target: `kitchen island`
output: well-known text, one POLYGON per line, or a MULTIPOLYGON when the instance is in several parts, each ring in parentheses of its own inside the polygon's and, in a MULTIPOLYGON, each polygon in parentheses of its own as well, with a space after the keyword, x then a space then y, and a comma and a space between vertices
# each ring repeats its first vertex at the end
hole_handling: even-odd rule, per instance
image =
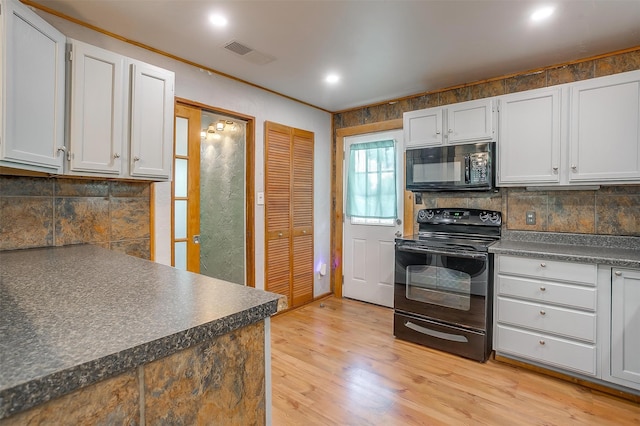
POLYGON ((0 251, 0 424, 192 424, 205 423, 228 424, 265 424, 266 416, 269 317, 277 311, 279 295, 229 283, 89 245, 0 251))

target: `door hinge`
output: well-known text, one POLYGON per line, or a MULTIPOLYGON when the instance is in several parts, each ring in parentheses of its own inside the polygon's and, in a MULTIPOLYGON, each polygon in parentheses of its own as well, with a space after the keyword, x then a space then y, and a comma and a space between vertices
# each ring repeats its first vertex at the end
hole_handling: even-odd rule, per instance
POLYGON ((73 51, 71 48, 68 53, 68 57, 69 55, 68 59, 69 61, 73 61, 73 51))

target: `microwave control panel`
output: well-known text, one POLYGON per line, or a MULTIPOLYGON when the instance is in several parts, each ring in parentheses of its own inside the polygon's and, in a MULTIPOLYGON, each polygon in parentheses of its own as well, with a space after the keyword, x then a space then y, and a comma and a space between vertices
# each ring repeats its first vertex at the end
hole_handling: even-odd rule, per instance
POLYGON ((488 182, 489 174, 488 168, 489 166, 489 155, 486 151, 481 153, 476 153, 470 154, 469 159, 469 166, 470 168, 469 173, 470 183, 475 184, 479 184, 488 182))

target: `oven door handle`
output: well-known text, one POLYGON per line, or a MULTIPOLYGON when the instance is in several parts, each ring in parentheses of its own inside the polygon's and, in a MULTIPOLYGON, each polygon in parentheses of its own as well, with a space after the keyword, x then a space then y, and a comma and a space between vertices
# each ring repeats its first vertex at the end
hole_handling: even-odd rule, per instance
POLYGON ((420 333, 434 337, 455 342, 468 343, 468 340, 465 336, 446 333, 430 329, 413 323, 407 320, 404 325, 408 328, 420 333))
POLYGON ((397 246, 396 250, 404 252, 421 253, 439 255, 443 255, 455 257, 464 258, 486 260, 487 258, 487 253, 481 253, 461 252, 441 250, 428 249, 428 248, 405 246, 397 246))

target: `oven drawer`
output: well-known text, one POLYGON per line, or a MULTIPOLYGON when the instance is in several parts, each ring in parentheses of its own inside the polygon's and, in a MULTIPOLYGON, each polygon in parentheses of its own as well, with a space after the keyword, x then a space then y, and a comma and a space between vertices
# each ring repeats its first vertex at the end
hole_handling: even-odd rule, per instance
POLYGON ((511 354, 560 368, 575 371, 583 374, 595 376, 597 372, 597 366, 596 347, 593 345, 565 340, 561 338, 552 337, 545 334, 521 330, 502 325, 498 325, 496 329, 498 346, 495 350, 500 354, 511 354))
POLYGON ((497 294, 538 301, 545 303, 550 303, 592 311, 596 310, 596 291, 595 287, 590 287, 536 280, 535 279, 498 275, 497 280, 497 294))
POLYGON ((557 280, 578 283, 584 285, 595 286, 597 279, 597 266, 594 264, 585 264, 570 262, 565 262, 541 259, 535 259, 522 257, 501 255, 497 257, 498 261, 498 267, 497 269, 500 274, 506 274, 535 277, 535 278, 557 280))
POLYGON ((595 342, 596 336, 596 314, 572 310, 563 308, 500 297, 497 298, 497 322, 509 324, 559 335, 570 338, 578 339, 589 342, 595 342))
POLYGON ((468 358, 483 362, 487 360, 491 350, 490 343, 490 338, 484 333, 476 332, 410 315, 396 311, 394 314, 394 336, 399 339, 404 340, 440 350, 452 353, 468 358))

